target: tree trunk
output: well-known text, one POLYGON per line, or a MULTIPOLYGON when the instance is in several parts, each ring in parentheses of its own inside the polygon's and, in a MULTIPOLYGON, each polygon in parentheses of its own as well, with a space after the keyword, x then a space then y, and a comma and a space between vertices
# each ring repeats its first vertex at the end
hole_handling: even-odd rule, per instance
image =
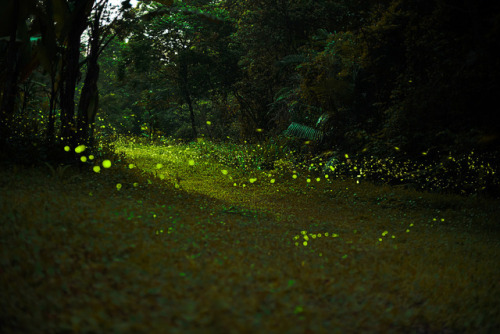
POLYGON ((55 89, 55 80, 54 75, 52 75, 51 80, 51 90, 50 94, 49 111, 46 138, 48 144, 52 144, 52 143, 55 138, 55 116, 54 112, 56 100, 56 95, 57 93, 55 89))
POLYGON ((88 25, 88 17, 93 5, 94 0, 81 0, 76 3, 74 19, 67 38, 67 47, 64 55, 63 62, 62 78, 60 93, 61 119, 61 137, 64 144, 74 148, 81 143, 76 125, 75 112, 75 91, 76 85, 79 75, 79 66, 80 46, 81 36, 88 25))
POLYGON ((82 143, 90 146, 91 141, 93 125, 98 108, 98 88, 97 83, 100 69, 97 63, 97 59, 93 60, 89 59, 87 73, 80 98, 78 109, 78 117, 77 121, 78 137, 81 142, 82 143))
POLYGON ((74 103, 76 83, 79 75, 79 66, 80 44, 81 33, 79 27, 73 27, 68 36, 68 43, 64 59, 63 60, 63 72, 60 93, 61 121, 61 137, 64 144, 74 148, 77 143, 75 117, 75 101, 74 103))
POLYGON ((196 138, 198 137, 196 125, 195 121, 195 117, 193 108, 192 103, 189 92, 186 92, 185 96, 189 109, 190 113, 190 117, 192 129, 193 130, 194 138, 196 138))
POLYGON ((188 86, 188 73, 187 64, 183 62, 181 62, 179 72, 181 84, 181 89, 182 93, 184 96, 185 101, 188 105, 188 106, 190 113, 190 117, 192 129, 194 137, 195 138, 199 137, 198 136, 195 119, 194 111, 190 94, 188 86))
POLYGON ((11 119, 14 112, 15 104, 15 98, 17 94, 17 86, 19 71, 18 56, 19 58, 18 46, 16 45, 17 27, 17 19, 19 16, 19 12, 20 8, 19 1, 14 1, 14 11, 11 15, 16 18, 10 29, 9 41, 5 60, 6 76, 2 91, 0 110, 0 148, 5 146, 7 138, 11 135, 10 127, 11 119))

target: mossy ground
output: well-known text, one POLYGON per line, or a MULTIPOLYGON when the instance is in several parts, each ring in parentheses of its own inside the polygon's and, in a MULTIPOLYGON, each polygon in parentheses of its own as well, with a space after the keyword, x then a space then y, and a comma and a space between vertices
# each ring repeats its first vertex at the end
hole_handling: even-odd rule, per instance
POLYGON ((425 333, 493 333, 500 330, 500 237, 499 228, 500 204, 492 199, 433 194, 361 182, 319 179, 304 172, 276 168, 270 171, 229 166, 220 159, 214 161, 190 145, 156 146, 117 143, 117 150, 126 154, 127 161, 113 161, 112 167, 95 174, 90 170, 8 167, 0 170, 0 266, 0 332, 5 333, 425 333))

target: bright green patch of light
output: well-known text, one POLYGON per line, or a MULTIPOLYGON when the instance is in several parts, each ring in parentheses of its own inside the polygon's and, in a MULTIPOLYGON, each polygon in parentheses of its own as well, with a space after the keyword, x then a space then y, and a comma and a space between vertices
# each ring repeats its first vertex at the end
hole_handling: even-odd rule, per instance
POLYGON ((251 183, 253 183, 257 181, 257 178, 250 178, 249 181, 251 183))
POLYGON ((80 159, 82 162, 86 162, 87 161, 87 157, 85 156, 81 156, 80 159))
POLYGON ((221 170, 221 171, 223 175, 227 175, 228 173, 228 171, 226 170, 221 170))
POLYGON ((99 173, 100 173, 100 166, 94 166, 93 169, 94 172, 99 173))
POLYGON ((156 166, 157 169, 160 169, 164 166, 160 163, 157 163, 156 166))
POLYGON ((188 162, 188 163, 190 166, 194 166, 195 165, 195 161, 192 159, 191 158, 188 162))
POLYGON ((111 161, 109 160, 105 160, 102 162, 102 166, 105 168, 110 168, 111 166, 111 161))
POLYGON ((64 149, 67 153, 68 152, 70 151, 70 147, 69 146, 65 146, 64 149))
POLYGON ((118 191, 121 190, 122 186, 122 184, 118 183, 116 186, 116 187, 118 191))
POLYGON ((133 163, 130 163, 128 167, 130 168, 128 169, 132 169, 136 167, 133 163))

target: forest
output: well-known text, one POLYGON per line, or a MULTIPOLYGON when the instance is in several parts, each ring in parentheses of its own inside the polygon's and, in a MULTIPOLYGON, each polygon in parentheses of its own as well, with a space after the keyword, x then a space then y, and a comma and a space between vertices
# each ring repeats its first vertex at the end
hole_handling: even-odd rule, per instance
POLYGON ((0 24, 0 333, 500 333, 500 148, 500 113, 496 103, 500 88, 500 2, 478 0, 2 0, 0 24))

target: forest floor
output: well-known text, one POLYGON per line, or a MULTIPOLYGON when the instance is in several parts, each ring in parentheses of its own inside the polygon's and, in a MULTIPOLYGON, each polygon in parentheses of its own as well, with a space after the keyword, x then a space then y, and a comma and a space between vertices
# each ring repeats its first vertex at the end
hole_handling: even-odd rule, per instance
POLYGON ((209 159, 187 146, 150 146, 129 144, 116 147, 124 154, 98 173, 71 167, 38 167, 2 166, 0 170, 0 332, 7 333, 489 333, 500 332, 500 202, 492 199, 428 193, 394 187, 310 177, 304 173, 284 173, 237 169, 209 159))

